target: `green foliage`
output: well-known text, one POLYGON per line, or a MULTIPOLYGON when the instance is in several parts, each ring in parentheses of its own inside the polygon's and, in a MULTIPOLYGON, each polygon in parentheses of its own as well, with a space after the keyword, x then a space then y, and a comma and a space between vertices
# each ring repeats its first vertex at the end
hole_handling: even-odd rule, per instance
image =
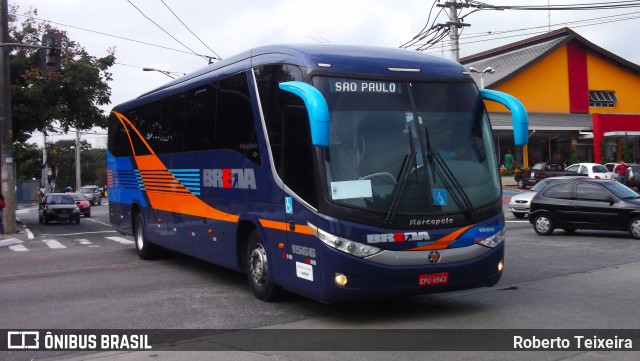
POLYGON ((623 139, 622 146, 622 154, 623 158, 621 159, 627 163, 632 163, 634 162, 633 155, 633 144, 630 140, 627 133, 625 131, 625 135, 623 139))
POLYGON ((579 163, 578 155, 577 154, 577 150, 574 148, 572 148, 570 155, 570 164, 574 164, 579 163))
POLYGON ((16 167, 16 179, 23 180, 31 180, 33 179, 40 180, 42 172, 42 149, 38 148, 36 144, 29 144, 17 143, 14 147, 14 156, 16 167))
POLYGON ((89 55, 83 47, 69 38, 65 32, 54 28, 49 23, 40 23, 33 19, 37 16, 37 10, 31 9, 24 13, 22 24, 17 22, 18 6, 12 6, 9 13, 10 42, 34 45, 40 45, 42 34, 49 32, 59 33, 63 35, 61 68, 59 72, 40 69, 40 49, 14 47, 10 55, 12 101, 13 135, 16 142, 25 142, 33 131, 54 131, 54 125, 66 133, 72 128, 87 130, 95 127, 106 128, 107 118, 98 107, 110 103, 111 90, 107 82, 112 79, 108 69, 115 64, 115 53, 113 49, 109 49, 104 57, 100 58, 89 55))
POLYGON ((601 138, 600 145, 601 163, 604 164, 608 162, 609 157, 607 153, 607 149, 605 140, 601 138))

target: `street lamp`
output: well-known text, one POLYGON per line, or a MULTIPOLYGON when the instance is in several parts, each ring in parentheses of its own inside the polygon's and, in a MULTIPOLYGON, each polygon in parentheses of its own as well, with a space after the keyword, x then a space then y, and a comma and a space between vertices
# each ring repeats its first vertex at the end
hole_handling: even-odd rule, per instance
POLYGON ((146 71, 154 71, 159 72, 173 79, 175 79, 175 77, 171 75, 173 74, 182 75, 187 75, 184 73, 173 72, 151 68, 144 68, 141 70, 146 71))
POLYGON ((480 88, 483 89, 484 89, 484 73, 488 73, 492 74, 496 72, 495 71, 492 67, 488 67, 481 71, 480 71, 473 67, 469 67, 468 70, 473 73, 479 73, 481 77, 480 82, 480 88))

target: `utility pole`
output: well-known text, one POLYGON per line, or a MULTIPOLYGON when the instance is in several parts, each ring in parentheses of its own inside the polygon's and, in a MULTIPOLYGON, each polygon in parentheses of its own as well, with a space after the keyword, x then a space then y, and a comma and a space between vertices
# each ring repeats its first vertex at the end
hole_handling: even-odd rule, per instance
POLYGON ((452 41, 451 58, 457 62, 458 62, 460 57, 459 54, 459 38, 458 29, 457 4, 456 0, 454 0, 449 3, 450 33, 450 37, 452 41))
MULTIPOLYGON (((0 47, 0 156, 1 190, 4 197, 6 206, 3 212, 4 231, 8 234, 15 233, 17 229, 15 213, 16 209, 16 186, 14 166, 11 104, 9 47, 0 47)), ((0 0, 0 43, 9 43, 8 14, 8 0, 0 0)))
POLYGON ((80 153, 81 155, 80 148, 80 130, 76 128, 76 139, 75 156, 76 178, 76 192, 80 192, 79 191, 81 187, 81 182, 80 153))
POLYGON ((463 3, 457 3, 457 0, 451 0, 453 1, 448 1, 443 4, 437 4, 438 7, 444 7, 448 8, 449 12, 449 21, 445 24, 439 24, 437 25, 448 26, 449 28, 449 35, 452 42, 451 51, 451 56, 452 60, 458 62, 460 57, 459 54, 459 29, 466 26, 470 26, 470 24, 462 23, 457 14, 459 9, 465 7, 472 7, 467 2, 463 3))

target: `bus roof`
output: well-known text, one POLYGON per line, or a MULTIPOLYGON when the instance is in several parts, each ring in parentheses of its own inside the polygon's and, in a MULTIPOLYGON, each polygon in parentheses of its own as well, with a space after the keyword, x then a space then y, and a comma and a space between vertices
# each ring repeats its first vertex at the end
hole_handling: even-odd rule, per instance
POLYGON ((154 100, 154 94, 168 89, 169 93, 178 92, 182 88, 228 76, 253 67, 268 64, 286 63, 306 68, 311 72, 320 71, 335 74, 343 73, 350 76, 381 76, 385 75, 396 78, 466 80, 471 81, 471 77, 463 66, 451 60, 419 52, 402 49, 361 46, 326 44, 300 44, 298 45, 273 45, 258 47, 209 65, 186 75, 141 95, 137 99, 121 104, 115 108, 127 108, 132 105, 140 103, 141 99, 150 96, 148 100, 154 100))

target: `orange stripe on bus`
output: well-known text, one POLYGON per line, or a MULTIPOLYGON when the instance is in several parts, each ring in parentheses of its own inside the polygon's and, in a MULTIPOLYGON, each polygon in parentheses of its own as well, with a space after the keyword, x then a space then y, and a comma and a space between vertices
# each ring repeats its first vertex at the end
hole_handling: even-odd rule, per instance
POLYGON ((408 249, 412 251, 423 250, 434 250, 445 249, 451 245, 460 235, 473 226, 471 225, 464 227, 453 232, 429 244, 422 246, 410 249, 408 249))

